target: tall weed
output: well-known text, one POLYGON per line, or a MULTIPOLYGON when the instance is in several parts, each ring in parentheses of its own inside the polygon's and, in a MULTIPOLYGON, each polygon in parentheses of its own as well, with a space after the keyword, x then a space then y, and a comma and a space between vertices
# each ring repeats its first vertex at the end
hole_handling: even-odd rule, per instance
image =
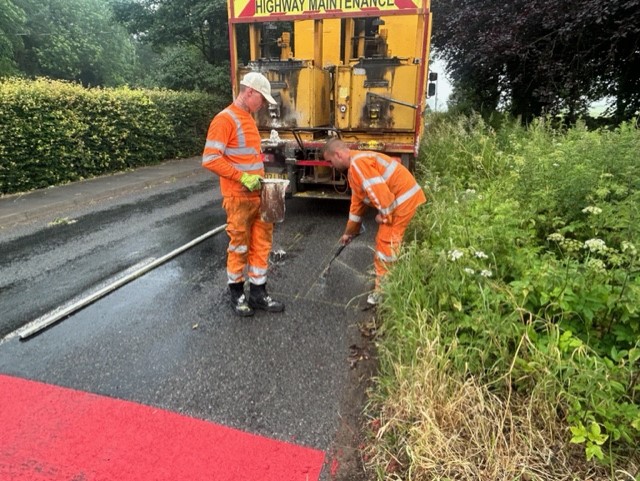
MULTIPOLYGON (((386 299, 381 312, 380 373, 379 388, 372 401, 388 429, 377 432, 381 448, 373 455, 378 463, 395 469, 403 479, 530 479, 621 478, 620 473, 637 473, 640 462, 636 446, 640 445, 639 379, 640 375, 640 285, 637 249, 639 245, 638 210, 640 174, 634 169, 640 146, 640 135, 635 125, 626 124, 611 132, 591 132, 579 126, 566 132, 553 131, 542 119, 526 130, 514 122, 504 122, 496 132, 479 118, 456 118, 449 122, 437 119, 428 130, 419 165, 419 178, 431 202, 415 217, 410 235, 414 238, 385 282, 386 299), (445 466, 456 465, 456 450, 449 459, 435 448, 418 454, 412 445, 434 446, 432 435, 448 439, 455 434, 415 428, 443 402, 438 397, 420 396, 414 393, 415 379, 427 367, 443 391, 455 396, 467 395, 501 413, 478 419, 476 429, 492 438, 490 454, 501 444, 503 453, 521 453, 488 460, 482 456, 450 472, 445 466), (499 436, 488 424, 502 418, 499 436), (503 463, 501 475, 497 469, 484 470, 492 462, 503 463)), ((483 449, 471 433, 463 437, 479 450, 483 449)), ((454 429, 468 430, 459 421, 454 429)))

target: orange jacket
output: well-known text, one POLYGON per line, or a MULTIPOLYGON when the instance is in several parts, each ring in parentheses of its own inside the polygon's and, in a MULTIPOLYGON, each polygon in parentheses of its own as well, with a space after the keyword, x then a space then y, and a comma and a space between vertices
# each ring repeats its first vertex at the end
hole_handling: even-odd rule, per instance
POLYGON ((359 233, 363 215, 369 206, 375 207, 388 223, 392 223, 394 214, 405 214, 414 212, 417 207, 426 202, 426 198, 422 190, 411 173, 398 161, 382 153, 363 151, 352 151, 350 155, 351 163, 348 173, 348 179, 352 192, 349 218, 345 232, 352 235, 359 233))
POLYGON ((221 193, 225 197, 259 197, 259 190, 250 193, 239 181, 243 173, 257 174, 264 177, 264 167, 261 154, 261 139, 255 122, 251 114, 232 104, 216 115, 211 122, 208 130, 205 148, 203 153, 202 166, 220 176, 221 193))

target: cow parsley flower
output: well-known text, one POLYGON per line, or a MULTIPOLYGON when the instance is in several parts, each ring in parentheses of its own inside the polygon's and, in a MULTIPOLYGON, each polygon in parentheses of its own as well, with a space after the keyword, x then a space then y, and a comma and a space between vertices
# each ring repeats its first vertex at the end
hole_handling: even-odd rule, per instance
POLYGON ((603 261, 599 259, 589 259, 586 264, 590 269, 596 272, 605 273, 606 271, 606 267, 603 261))
POLYGON ((475 272, 472 268, 466 267, 465 269, 464 267, 464 272, 470 275, 474 275, 475 273, 475 272))
POLYGON ((475 257, 481 259, 487 259, 488 257, 484 252, 480 251, 475 251, 474 254, 475 257))
POLYGON ((553 233, 548 236, 547 235, 547 240, 557 242, 561 242, 565 239, 563 235, 559 233, 555 232, 557 233, 553 233))
POLYGON ((481 276, 486 277, 492 277, 492 271, 490 270, 482 270, 480 273, 481 276))
POLYGON ((627 241, 623 241, 621 244, 621 251, 624 252, 628 252, 630 255, 635 256, 637 252, 636 247, 631 243, 627 241))
POLYGON ((454 262, 464 256, 463 252, 457 249, 456 249, 448 251, 448 255, 449 259, 454 262))
POLYGON ((583 213, 587 213, 591 214, 596 215, 600 214, 602 211, 602 209, 596 206, 586 206, 582 211, 583 213))
POLYGON ((592 252, 605 252, 606 250, 606 245, 604 241, 600 239, 596 238, 593 238, 588 240, 584 242, 584 248, 587 249, 592 252))

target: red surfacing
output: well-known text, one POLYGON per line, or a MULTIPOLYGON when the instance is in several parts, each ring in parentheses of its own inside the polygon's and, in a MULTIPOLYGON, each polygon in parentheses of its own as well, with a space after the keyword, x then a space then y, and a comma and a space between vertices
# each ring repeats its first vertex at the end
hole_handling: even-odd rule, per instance
POLYGON ((7 376, 0 375, 0 480, 5 481, 193 481, 197 480, 218 481, 317 481, 324 461, 324 452, 266 438, 148 406, 7 376))

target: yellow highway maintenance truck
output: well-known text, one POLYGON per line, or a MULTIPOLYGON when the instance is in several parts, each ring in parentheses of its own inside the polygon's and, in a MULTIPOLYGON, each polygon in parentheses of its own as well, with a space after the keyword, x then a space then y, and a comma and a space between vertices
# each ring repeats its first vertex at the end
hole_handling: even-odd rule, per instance
POLYGON ((336 171, 321 157, 320 150, 329 137, 337 136, 354 149, 379 151, 396 158, 412 169, 424 124, 427 90, 434 87, 428 76, 431 21, 430 0, 228 0, 232 85, 236 96, 242 76, 250 71, 262 72, 271 82, 273 96, 277 103, 261 110, 255 117, 261 134, 266 177, 289 178, 290 195, 323 198, 342 198, 350 194, 346 176, 336 171))

